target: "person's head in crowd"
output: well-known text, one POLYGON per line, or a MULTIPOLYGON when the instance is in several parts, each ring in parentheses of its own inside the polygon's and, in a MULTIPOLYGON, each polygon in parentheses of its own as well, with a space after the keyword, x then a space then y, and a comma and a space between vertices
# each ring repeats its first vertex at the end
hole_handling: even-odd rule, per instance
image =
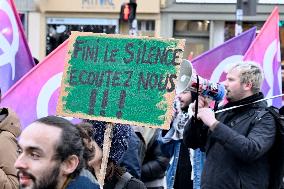
POLYGON ((49 188, 58 189, 62 188, 71 179, 76 177, 82 169, 84 165, 83 155, 84 149, 83 143, 78 129, 69 121, 63 118, 54 116, 47 116, 37 120, 24 129, 19 139, 19 156, 14 165, 17 169, 21 188, 36 189, 49 188))
POLYGON ((189 104, 193 102, 196 98, 197 94, 196 92, 189 91, 185 91, 180 93, 177 95, 177 97, 180 103, 180 106, 181 110, 186 111, 188 110, 189 104))
MULTIPOLYGON (((114 175, 117 171, 123 172, 126 170, 118 166, 120 160, 127 149, 131 133, 131 129, 130 126, 124 125, 116 124, 113 129, 112 141, 109 156, 107 168, 106 173, 106 182, 112 179, 114 175)), ((106 127, 106 122, 86 120, 87 123, 81 124, 81 128, 85 130, 88 135, 91 135, 93 141, 89 143, 89 149, 92 149, 94 155, 85 155, 89 157, 88 166, 92 167, 97 177, 101 167, 103 152, 103 147, 104 135, 106 127), (89 123, 91 125, 91 129, 90 127, 89 123)), ((79 126, 80 128, 80 123, 79 126)))
POLYGON ((262 83, 264 79, 263 71, 262 70, 259 65, 253 62, 241 62, 234 64, 227 72, 227 76, 225 82, 224 80, 224 85, 227 91, 226 96, 227 100, 230 102, 234 102, 245 98, 251 96, 260 92, 262 83))
POLYGON ((83 143, 85 147, 84 155, 83 156, 86 162, 87 169, 92 172, 94 176, 97 176, 99 172, 102 159, 103 155, 102 154, 102 150, 98 145, 93 139, 92 136, 94 135, 95 129, 94 130, 92 124, 85 122, 81 122, 83 123, 79 123, 77 126, 80 132, 80 134, 83 140, 83 143))

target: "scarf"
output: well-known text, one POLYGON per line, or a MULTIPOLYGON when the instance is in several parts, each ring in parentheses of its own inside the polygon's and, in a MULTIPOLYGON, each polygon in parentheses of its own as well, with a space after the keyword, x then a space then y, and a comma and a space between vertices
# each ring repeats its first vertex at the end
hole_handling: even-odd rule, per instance
POLYGON ((174 132, 171 138, 174 140, 179 140, 183 139, 183 134, 184 128, 187 122, 191 117, 193 115, 192 108, 192 104, 189 105, 188 110, 189 111, 184 111, 180 109, 179 102, 178 100, 176 103, 175 109, 176 107, 176 114, 173 120, 172 125, 174 132))

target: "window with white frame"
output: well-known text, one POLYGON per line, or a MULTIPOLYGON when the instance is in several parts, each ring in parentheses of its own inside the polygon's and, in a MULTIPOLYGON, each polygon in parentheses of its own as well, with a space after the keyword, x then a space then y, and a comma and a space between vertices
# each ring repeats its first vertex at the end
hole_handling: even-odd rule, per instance
POLYGON ((155 34, 155 20, 138 20, 137 23, 138 35, 147 36, 153 37, 155 34))

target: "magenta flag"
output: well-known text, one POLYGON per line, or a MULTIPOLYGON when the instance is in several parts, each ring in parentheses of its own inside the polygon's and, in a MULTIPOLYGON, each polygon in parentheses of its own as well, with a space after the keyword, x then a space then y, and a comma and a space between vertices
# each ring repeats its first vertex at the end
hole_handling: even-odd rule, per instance
POLYGON ((208 79, 215 82, 220 82, 225 80, 225 75, 224 70, 231 64, 242 60, 245 53, 254 39, 255 38, 256 28, 254 27, 241 34, 240 35, 229 40, 217 47, 200 55, 192 60, 193 67, 202 78, 208 79))
MULTIPOLYGON (((279 30, 279 18, 278 7, 275 7, 271 14, 264 24, 260 32, 252 43, 251 47, 249 48, 244 57, 244 60, 249 61, 253 61, 259 63, 262 67, 264 72, 265 80, 262 87, 262 91, 266 97, 270 97, 282 94, 282 89, 281 68, 280 53, 279 30)), ((271 99, 267 101, 269 105, 273 105, 277 107, 282 107, 282 98, 274 98, 276 99, 271 99)))
POLYGON ((62 44, 31 70, 20 80, 3 96, 1 104, 2 106, 11 108, 17 113, 20 118, 23 128, 38 118, 43 117, 49 115, 54 115, 56 111, 56 107, 59 94, 59 90, 61 83, 62 76, 64 67, 64 62, 67 50, 68 41, 66 41, 62 44))
POLYGON ((13 0, 1 0, 0 3, 0 86, 3 94, 4 93, 25 74, 34 66, 34 62, 29 49, 28 45, 26 41, 21 22, 15 7, 13 0))

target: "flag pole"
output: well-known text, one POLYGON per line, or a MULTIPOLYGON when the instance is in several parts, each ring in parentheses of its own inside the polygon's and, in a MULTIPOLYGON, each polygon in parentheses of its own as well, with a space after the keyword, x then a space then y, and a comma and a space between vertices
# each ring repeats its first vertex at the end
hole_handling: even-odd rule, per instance
POLYGON ((235 36, 237 36, 241 34, 243 30, 242 25, 243 17, 243 13, 242 0, 237 0, 236 9, 236 17, 235 32, 235 36))

